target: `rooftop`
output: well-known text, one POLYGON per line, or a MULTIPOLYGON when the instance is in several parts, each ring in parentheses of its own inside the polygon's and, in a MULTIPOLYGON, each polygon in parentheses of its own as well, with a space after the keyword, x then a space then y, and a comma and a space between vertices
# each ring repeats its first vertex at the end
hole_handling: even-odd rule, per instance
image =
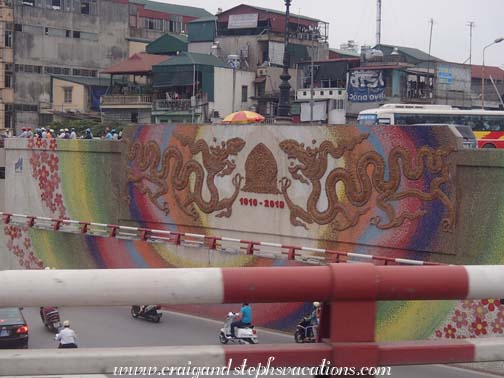
POLYGON ((158 55, 143 53, 136 53, 126 60, 114 65, 107 68, 101 72, 111 74, 137 74, 148 73, 152 71, 152 66, 167 60, 170 59, 170 56, 162 55, 158 55))
POLYGON ((437 61, 442 62, 443 60, 429 54, 421 50, 414 48, 392 45, 381 44, 375 46, 374 49, 383 50, 383 49, 388 50, 393 50, 395 47, 401 53, 408 55, 413 58, 420 61, 437 61))
POLYGON ((199 18, 212 16, 212 14, 202 8, 178 5, 152 1, 148 0, 129 0, 130 3, 144 5, 144 9, 173 14, 186 16, 199 18))
MULTIPOLYGON (((485 64, 484 75, 487 80, 491 77, 495 80, 504 81, 504 70, 498 67, 492 66, 486 66, 485 64)), ((479 65, 472 65, 471 68, 472 74, 472 78, 482 79, 483 75, 483 66, 479 65)))
POLYGON ((164 62, 157 64, 156 66, 166 66, 189 65, 203 65, 221 67, 227 67, 224 61, 218 58, 213 55, 196 53, 182 52, 180 55, 172 57, 172 58, 164 62))
POLYGON ((110 84, 110 77, 84 77, 68 75, 51 75, 52 78, 65 81, 83 85, 86 86, 97 86, 108 87, 110 84))
MULTIPOLYGON (((279 10, 267 8, 260 7, 253 5, 243 4, 241 4, 226 10, 221 13, 221 14, 230 12, 232 10, 236 8, 241 6, 245 6, 259 10, 270 13, 272 13, 284 16, 285 14, 285 10, 279 10)), ((310 21, 315 22, 322 22, 321 20, 291 13, 290 14, 290 19, 301 19, 310 21)))

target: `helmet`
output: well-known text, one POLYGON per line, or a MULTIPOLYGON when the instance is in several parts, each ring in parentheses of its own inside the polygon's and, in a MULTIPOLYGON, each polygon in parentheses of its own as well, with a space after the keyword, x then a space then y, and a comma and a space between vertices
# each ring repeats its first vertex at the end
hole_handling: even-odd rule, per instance
POLYGON ((320 302, 316 301, 314 303, 313 301, 313 306, 316 308, 320 307, 320 302))
POLYGON ((52 269, 48 266, 44 268, 44 270, 48 270, 52 269))
POLYGON ((111 132, 114 133, 117 131, 114 129, 112 129, 111 132))
POLYGON ((92 129, 88 128, 87 127, 86 132, 91 132, 91 130, 92 129))
POLYGON ((66 319, 63 323, 63 326, 66 327, 70 327, 70 322, 67 320, 66 319))

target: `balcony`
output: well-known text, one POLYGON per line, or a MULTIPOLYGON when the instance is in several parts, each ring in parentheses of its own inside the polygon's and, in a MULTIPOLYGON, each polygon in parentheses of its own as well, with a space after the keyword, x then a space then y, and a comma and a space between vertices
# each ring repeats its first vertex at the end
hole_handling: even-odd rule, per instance
POLYGON ((189 112, 191 109, 191 99, 180 99, 178 100, 155 100, 153 104, 153 111, 176 112, 189 112))
POLYGON ((152 95, 110 95, 106 96, 101 96, 101 107, 114 107, 118 106, 123 107, 145 107, 150 108, 152 104, 152 95))

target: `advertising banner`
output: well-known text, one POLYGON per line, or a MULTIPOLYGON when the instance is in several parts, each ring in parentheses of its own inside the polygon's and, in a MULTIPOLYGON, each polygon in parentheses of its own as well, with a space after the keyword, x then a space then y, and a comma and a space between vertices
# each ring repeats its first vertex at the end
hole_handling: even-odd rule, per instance
POLYGON ((348 94, 348 100, 355 103, 376 102, 384 101, 384 92, 385 86, 381 70, 364 70, 362 71, 351 71, 347 90, 348 94))

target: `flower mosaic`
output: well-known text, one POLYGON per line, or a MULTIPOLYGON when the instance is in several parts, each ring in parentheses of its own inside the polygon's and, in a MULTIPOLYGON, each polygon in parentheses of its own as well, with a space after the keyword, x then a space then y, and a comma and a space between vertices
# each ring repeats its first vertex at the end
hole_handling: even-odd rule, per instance
MULTIPOLYGON (((61 180, 59 173, 59 158, 55 151, 56 151, 57 144, 55 139, 51 139, 31 138, 28 142, 27 147, 32 150, 31 156, 29 161, 32 172, 32 176, 37 182, 42 203, 51 213, 53 217, 61 219, 67 219, 66 215, 66 211, 60 186, 61 180)), ((28 226, 9 225, 4 226, 4 232, 7 238, 7 247, 10 252, 18 258, 18 264, 26 269, 42 269, 44 265, 42 260, 35 256, 32 243, 29 234, 28 226)))
POLYGON ((469 338, 489 336, 496 336, 504 334, 504 308, 499 299, 490 298, 481 300, 468 300, 460 301, 455 307, 452 314, 447 319, 447 321, 440 325, 434 334, 433 338, 469 338))

